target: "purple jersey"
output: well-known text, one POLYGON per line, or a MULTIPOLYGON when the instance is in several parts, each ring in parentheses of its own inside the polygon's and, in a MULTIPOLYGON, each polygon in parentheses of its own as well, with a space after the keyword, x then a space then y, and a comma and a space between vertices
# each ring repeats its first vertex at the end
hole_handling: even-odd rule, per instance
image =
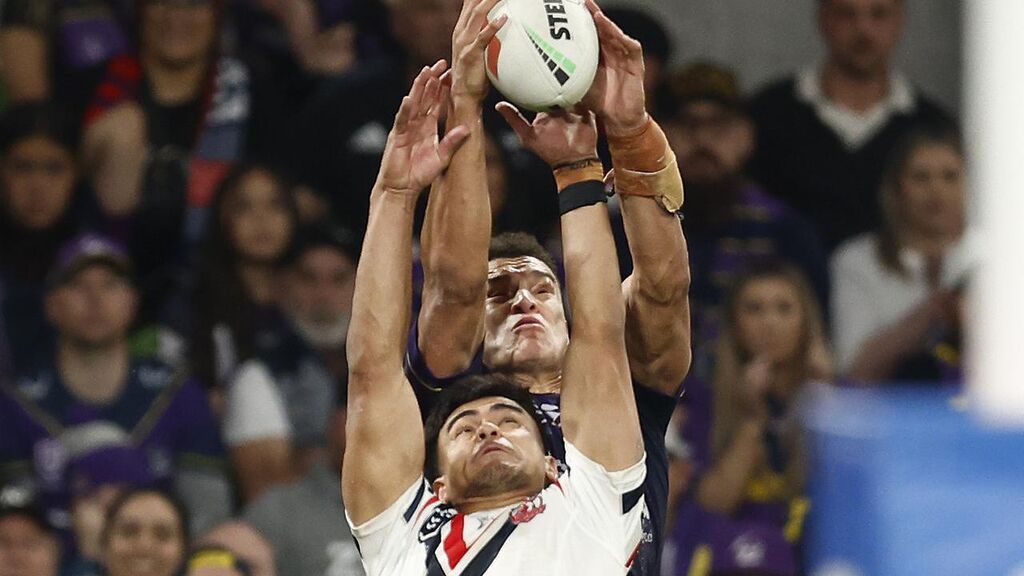
MULTIPOLYGON (((677 399, 649 389, 633 381, 633 387, 646 455, 646 474, 641 491, 628 494, 623 497, 623 510, 629 510, 643 495, 646 509, 642 519, 643 539, 629 574, 655 576, 660 573, 661 554, 667 511, 668 483, 668 459, 665 444, 665 436, 677 399)), ((467 372, 448 378, 438 378, 431 373, 418 346, 417 325, 414 324, 409 336, 405 364, 405 372, 416 391, 422 413, 427 415, 432 405, 431 397, 438 391, 467 375, 486 373, 486 369, 478 353, 467 372)), ((560 470, 565 471, 565 443, 560 421, 560 395, 556 393, 532 394, 535 407, 551 449, 551 455, 558 460, 560 470)))
POLYGON ((0 390, 0 483, 28 482, 36 488, 54 524, 63 529, 70 528, 68 515, 72 492, 68 465, 79 457, 112 446, 135 451, 148 466, 148 472, 160 487, 169 488, 172 472, 191 467, 221 467, 223 452, 218 429, 203 392, 198 385, 166 365, 152 360, 134 360, 123 390, 118 397, 103 406, 80 401, 69 391, 53 365, 24 376, 0 390))

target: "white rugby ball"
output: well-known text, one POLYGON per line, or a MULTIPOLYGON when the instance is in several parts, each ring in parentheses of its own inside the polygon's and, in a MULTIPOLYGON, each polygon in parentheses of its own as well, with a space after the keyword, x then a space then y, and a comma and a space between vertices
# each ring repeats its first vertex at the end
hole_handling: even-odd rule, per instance
POLYGON ((491 82, 503 95, 517 105, 535 111, 541 111, 571 107, 580 101, 589 89, 596 73, 599 57, 599 46, 594 20, 582 0, 502 0, 489 12, 488 19, 493 20, 506 13, 509 19, 488 46, 486 52, 487 72, 491 82))

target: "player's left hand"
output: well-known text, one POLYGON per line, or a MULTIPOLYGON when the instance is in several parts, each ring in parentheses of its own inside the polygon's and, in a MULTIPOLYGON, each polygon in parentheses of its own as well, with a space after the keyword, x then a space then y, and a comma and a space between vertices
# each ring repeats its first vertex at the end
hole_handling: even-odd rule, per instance
POLYGON ((627 35, 603 13, 594 0, 586 0, 586 4, 594 19, 600 45, 600 61, 592 86, 583 99, 582 103, 601 117, 608 133, 613 136, 635 133, 646 124, 648 117, 645 106, 644 75, 645 70, 641 43, 627 35))
POLYGON ((515 132, 524 146, 536 154, 550 166, 555 167, 586 159, 597 158, 597 145, 598 135, 594 114, 585 108, 577 107, 570 111, 559 111, 548 113, 538 113, 532 123, 527 121, 515 106, 507 102, 501 102, 495 107, 515 132))
POLYGON ((437 178, 449 164, 454 153, 465 140, 470 131, 464 126, 458 126, 449 130, 443 139, 438 139, 438 124, 441 111, 448 104, 448 88, 442 80, 447 64, 442 60, 431 67, 425 67, 417 76, 408 95, 403 99, 385 148, 376 186, 384 192, 406 195, 417 195, 437 178))

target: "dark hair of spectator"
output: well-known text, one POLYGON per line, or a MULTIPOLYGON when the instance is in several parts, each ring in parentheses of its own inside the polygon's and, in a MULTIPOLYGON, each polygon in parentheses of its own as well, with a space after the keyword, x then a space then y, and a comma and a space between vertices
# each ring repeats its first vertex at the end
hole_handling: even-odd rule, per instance
POLYGON ((931 146, 947 146, 962 158, 963 152, 961 137, 956 127, 948 123, 921 124, 905 134, 889 155, 882 179, 879 195, 879 201, 883 217, 883 222, 878 235, 878 256, 884 267, 897 274, 905 277, 908 273, 900 258, 900 254, 902 247, 901 232, 906 224, 902 206, 901 181, 913 155, 922 147, 931 146))
POLYGON ((626 7, 612 7, 610 8, 602 9, 606 16, 619 26, 626 34, 642 44, 645 55, 654 57, 664 63, 668 62, 672 54, 672 42, 667 32, 660 22, 649 13, 641 9, 626 7))
POLYGON ((186 551, 191 541, 189 526, 189 519, 187 510, 180 500, 168 492, 156 488, 145 487, 129 489, 120 494, 111 504, 107 512, 100 540, 105 548, 109 545, 115 520, 121 512, 131 501, 144 496, 155 496, 165 501, 173 509, 179 525, 183 546, 186 551))
MULTIPOLYGON (((192 355, 195 374, 205 386, 213 388, 219 385, 213 331, 218 324, 225 324, 231 329, 238 359, 243 360, 251 356, 253 349, 253 320, 251 312, 255 304, 247 292, 239 270, 241 255, 232 241, 224 212, 229 199, 236 193, 247 176, 256 171, 263 172, 275 180, 293 225, 293 236, 298 224, 298 210, 289 185, 279 174, 264 166, 245 164, 237 166, 227 175, 218 188, 210 205, 207 229, 199 265, 195 304, 195 328, 192 355)), ((287 246, 282 256, 289 251, 287 246)))
POLYGON ((492 238, 488 255, 488 260, 494 260, 500 258, 516 258, 526 256, 533 257, 539 260, 549 267, 552 273, 557 276, 557 268, 549 251, 544 248, 534 236, 523 232, 506 232, 492 238))
POLYGON ((42 137, 68 150, 74 155, 77 148, 78 136, 73 120, 66 110, 58 105, 50 102, 30 102, 11 106, 5 111, 0 122, 0 155, 6 154, 17 143, 32 137, 42 137))
POLYGON ((438 445, 439 436, 446 421, 459 407, 479 399, 489 397, 503 397, 513 401, 532 417, 537 425, 546 454, 550 452, 549 440, 536 412, 531 395, 527 390, 504 376, 490 374, 468 376, 460 379, 453 385, 445 389, 437 396, 437 400, 424 423, 425 458, 424 465, 424 474, 426 479, 431 482, 442 475, 439 464, 438 445))

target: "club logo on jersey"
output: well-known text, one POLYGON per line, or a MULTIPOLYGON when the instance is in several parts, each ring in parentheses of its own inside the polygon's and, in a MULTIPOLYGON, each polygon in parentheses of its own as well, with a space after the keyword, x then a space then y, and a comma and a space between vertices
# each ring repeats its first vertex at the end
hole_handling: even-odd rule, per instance
POLYGON ((424 543, 437 536, 444 525, 458 514, 454 507, 445 504, 441 504, 434 509, 431 514, 421 528, 418 537, 419 542, 424 543))
POLYGON ((546 510, 542 495, 539 494, 531 500, 525 501, 516 508, 511 511, 510 516, 512 522, 517 525, 527 523, 546 510))

